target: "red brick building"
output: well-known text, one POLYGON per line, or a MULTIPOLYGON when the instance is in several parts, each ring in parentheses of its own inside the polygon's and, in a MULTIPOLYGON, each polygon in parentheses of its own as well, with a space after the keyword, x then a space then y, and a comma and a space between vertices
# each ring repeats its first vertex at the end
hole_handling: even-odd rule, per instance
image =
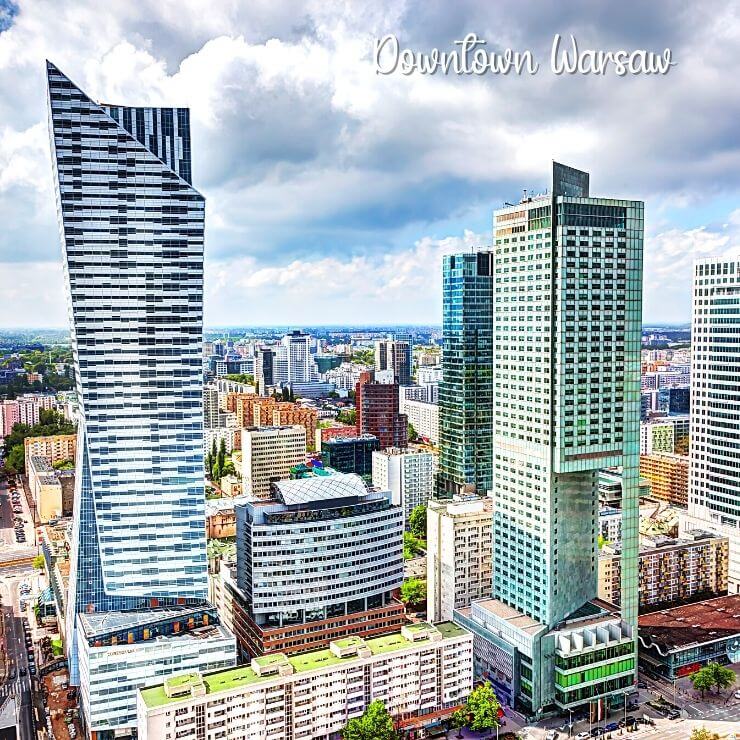
POLYGON ((370 434, 378 438, 381 450, 391 447, 405 448, 408 444, 408 417, 399 413, 399 387, 397 383, 382 383, 376 381, 372 372, 365 372, 360 375, 360 379, 356 386, 356 430, 358 435, 370 434))

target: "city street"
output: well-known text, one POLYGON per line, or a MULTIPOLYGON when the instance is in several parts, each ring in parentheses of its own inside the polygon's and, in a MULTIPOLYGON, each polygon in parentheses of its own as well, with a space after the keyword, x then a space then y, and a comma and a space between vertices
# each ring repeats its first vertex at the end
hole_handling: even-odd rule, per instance
POLYGON ((29 671, 27 648, 20 608, 19 586, 23 581, 30 582, 35 573, 30 563, 3 565, 11 561, 29 559, 36 555, 37 549, 33 546, 34 530, 24 492, 18 487, 22 515, 14 513, 8 483, 4 481, 0 483, 0 594, 2 606, 0 615, 1 625, 0 641, 2 645, 3 664, 0 670, 2 681, 0 688, 0 702, 4 702, 7 696, 13 696, 19 709, 19 740, 30 740, 35 737, 33 726, 32 681, 29 671), (18 544, 14 530, 14 518, 20 515, 25 521, 24 530, 27 542, 18 544))
POLYGON ((31 685, 25 636, 19 608, 18 588, 20 583, 32 574, 32 569, 28 568, 13 568, 13 573, 4 572, 0 577, 0 594, 2 598, 2 633, 3 653, 5 665, 3 670, 4 682, 0 689, 0 701, 4 701, 8 695, 13 695, 19 708, 20 740, 30 740, 35 737, 33 729, 31 685))

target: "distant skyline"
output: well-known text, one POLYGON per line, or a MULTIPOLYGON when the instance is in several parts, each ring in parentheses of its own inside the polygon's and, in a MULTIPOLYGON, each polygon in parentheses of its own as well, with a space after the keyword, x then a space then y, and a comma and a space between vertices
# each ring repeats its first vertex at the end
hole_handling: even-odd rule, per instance
POLYGON ((47 56, 97 101, 190 106, 192 119, 193 185, 207 197, 205 325, 367 323, 441 323, 441 255, 491 243, 491 213, 505 201, 546 188, 552 158, 591 172, 592 195, 643 199, 646 205, 644 322, 652 324, 690 320, 692 264, 696 257, 740 254, 740 92, 727 81, 740 43, 740 8, 718 2, 691 3, 686 0, 587 4, 579 0, 531 8, 516 2, 379 2, 366 7, 338 2, 284 2, 204 6, 197 0, 140 5, 110 0, 103 18, 94 0, 0 0, 0 281, 3 291, 1 326, 67 327, 46 120, 44 62, 47 56), (487 40, 488 49, 527 48, 544 58, 555 33, 576 35, 584 48, 672 50, 677 65, 667 76, 491 76, 486 77, 375 75, 372 57, 373 40, 390 32, 414 49, 446 48, 470 31, 487 40))

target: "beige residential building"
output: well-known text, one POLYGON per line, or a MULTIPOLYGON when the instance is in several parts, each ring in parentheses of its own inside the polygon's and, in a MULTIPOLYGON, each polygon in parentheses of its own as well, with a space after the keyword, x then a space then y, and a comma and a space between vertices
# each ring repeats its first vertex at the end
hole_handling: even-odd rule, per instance
POLYGON ((650 482, 651 492, 651 497, 685 508, 688 504, 689 460, 688 456, 671 453, 654 453, 653 455, 640 455, 640 476, 650 482))
POLYGON ((402 631, 367 640, 355 635, 332 641, 328 649, 287 656, 279 652, 253 658, 250 665, 204 675, 193 671, 169 677, 164 683, 138 690, 138 735, 141 740, 239 740, 263 738, 269 740, 326 740, 337 737, 348 720, 360 716, 372 701, 381 700, 401 729, 413 729, 436 723, 465 701, 473 686, 473 634, 448 621, 441 624, 416 623, 402 627, 402 631))
POLYGON ((244 494, 257 498, 269 498, 271 482, 289 478, 291 468, 305 462, 306 454, 306 430, 304 426, 292 426, 262 427, 250 427, 242 430, 242 489, 244 494))
POLYGON ((35 506, 37 519, 43 524, 47 523, 51 520, 60 518, 63 514, 63 495, 62 484, 57 473, 49 463, 46 457, 32 455, 26 459, 27 474, 29 486, 35 506))
POLYGON ((451 500, 429 500, 427 507, 427 617, 432 621, 451 620, 454 610, 469 606, 473 599, 490 597, 492 588, 492 498, 471 496, 467 497, 455 497, 451 500))
MULTIPOLYGON (((700 598, 709 598, 726 594, 728 587, 728 570, 729 542, 727 537, 718 536, 699 530, 695 530, 684 535, 682 539, 672 539, 665 537, 641 538, 638 572, 639 582, 639 611, 644 612, 700 598)), ((599 556, 598 575, 598 597, 617 606, 620 601, 621 554, 619 543, 603 546, 599 556)))
POLYGON ((59 462, 70 461, 75 461, 76 453, 76 446, 77 434, 63 434, 57 435, 25 438, 24 443, 26 461, 32 456, 38 456, 46 458, 48 462, 52 465, 59 462))

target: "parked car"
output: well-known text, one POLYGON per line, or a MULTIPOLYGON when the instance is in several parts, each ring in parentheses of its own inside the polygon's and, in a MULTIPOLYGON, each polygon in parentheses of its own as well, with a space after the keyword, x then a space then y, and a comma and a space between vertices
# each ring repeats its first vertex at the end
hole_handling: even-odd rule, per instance
POLYGON ((575 736, 575 740, 587 740, 587 738, 590 738, 590 734, 588 732, 584 731, 579 733, 575 736))
POLYGON ((647 689, 647 684, 645 681, 641 680, 640 679, 637 683, 638 688, 645 689, 647 689))
POLYGON ((591 737, 598 737, 604 734, 605 734, 605 732, 604 728, 600 727, 594 727, 591 731, 591 737))
POLYGON ((612 732, 617 730, 618 729, 618 724, 613 722, 606 725, 604 729, 608 732, 612 732))
POLYGON ((734 698, 739 699, 740 699, 740 690, 739 690, 734 693, 734 698))
POLYGON ((556 740, 558 737, 558 731, 553 729, 548 732, 545 737, 545 740, 556 740))
POLYGON ((667 715, 668 719, 673 720, 680 718, 681 714, 679 710, 673 709, 669 711, 667 715))

